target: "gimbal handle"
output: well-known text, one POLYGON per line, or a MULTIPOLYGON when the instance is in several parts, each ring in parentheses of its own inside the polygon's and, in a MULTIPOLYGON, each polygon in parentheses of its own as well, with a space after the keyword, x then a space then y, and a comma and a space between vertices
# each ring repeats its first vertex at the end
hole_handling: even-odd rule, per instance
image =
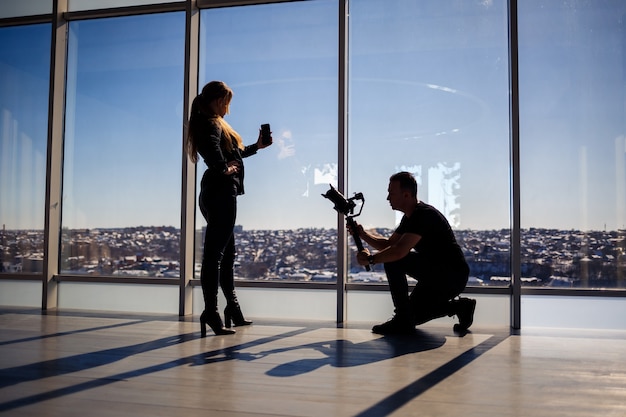
MULTIPOLYGON (((355 242, 358 251, 360 251, 364 250, 363 244, 361 239, 358 233, 358 226, 356 222, 353 217, 354 216, 347 216, 346 221, 348 225, 352 231, 352 236, 355 242)), ((369 265, 365 265, 365 267, 366 271, 370 271, 371 269, 369 265)))

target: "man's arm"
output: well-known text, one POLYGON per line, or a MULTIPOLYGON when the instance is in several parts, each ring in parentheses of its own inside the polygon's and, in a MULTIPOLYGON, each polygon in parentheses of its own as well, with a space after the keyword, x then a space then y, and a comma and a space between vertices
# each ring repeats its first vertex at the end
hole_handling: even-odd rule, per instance
MULTIPOLYGON (((383 263, 396 261, 406 256, 414 246, 418 243, 421 238, 421 235, 410 233, 398 234, 395 231, 389 239, 380 238, 370 242, 367 237, 362 236, 365 241, 373 247, 379 251, 370 257, 370 253, 366 250, 362 251, 357 254, 357 260, 360 265, 366 265, 370 263, 370 258, 375 263, 383 263), (380 244, 384 240, 388 245, 379 248, 372 243, 380 244)), ((370 237, 376 237, 366 232, 370 237)))
POLYGON ((382 236, 366 231, 359 224, 359 236, 370 246, 378 250, 381 250, 391 245, 392 240, 396 242, 398 238, 394 232, 390 238, 386 238, 382 236))

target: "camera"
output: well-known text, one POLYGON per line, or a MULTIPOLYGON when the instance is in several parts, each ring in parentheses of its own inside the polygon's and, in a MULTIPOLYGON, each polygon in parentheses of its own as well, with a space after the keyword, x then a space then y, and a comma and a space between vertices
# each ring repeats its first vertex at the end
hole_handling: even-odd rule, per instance
POLYGON ((334 209, 346 216, 352 214, 354 209, 356 205, 353 199, 347 199, 337 190, 330 184, 330 188, 325 194, 321 194, 328 199, 334 204, 334 209))

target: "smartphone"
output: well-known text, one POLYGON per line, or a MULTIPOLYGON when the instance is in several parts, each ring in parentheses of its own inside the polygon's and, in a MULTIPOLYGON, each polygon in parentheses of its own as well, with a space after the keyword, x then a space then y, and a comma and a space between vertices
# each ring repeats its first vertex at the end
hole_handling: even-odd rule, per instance
POLYGON ((265 145, 269 145, 271 142, 271 135, 270 124, 262 124, 261 127, 262 143, 265 145))

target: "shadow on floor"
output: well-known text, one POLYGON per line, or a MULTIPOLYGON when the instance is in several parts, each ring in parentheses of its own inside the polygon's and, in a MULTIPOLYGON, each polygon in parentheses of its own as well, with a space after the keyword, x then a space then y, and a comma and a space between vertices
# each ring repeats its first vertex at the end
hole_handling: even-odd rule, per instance
MULTIPOLYGON (((0 412, 11 410, 84 391, 182 366, 203 366, 213 363, 236 360, 253 361, 267 356, 295 350, 312 349, 323 354, 323 358, 297 360, 281 364, 266 372, 271 377, 290 377, 313 371, 327 365, 340 368, 365 365, 409 354, 435 349, 444 345, 447 337, 435 332, 418 330, 413 336, 382 337, 357 343, 342 339, 311 343, 253 353, 247 352, 266 344, 297 336, 318 329, 302 327, 297 329, 253 340, 249 342, 197 354, 137 369, 132 369, 100 378, 89 379, 79 383, 6 401, 0 403, 0 412)), ((148 342, 90 352, 23 365, 0 369, 0 388, 73 373, 111 364, 126 358, 198 339, 197 333, 187 333, 153 340, 148 342)), ((462 354, 404 389, 394 394, 363 412, 363 416, 381 416, 396 409, 449 376, 497 344, 503 339, 491 337, 486 341, 462 354)), ((56 335, 61 338, 73 332, 56 335)))
POLYGON ((342 339, 325 341, 266 351, 256 354, 239 353, 238 358, 244 360, 253 360, 270 355, 284 352, 311 349, 323 354, 324 358, 315 358, 301 359, 281 364, 265 373, 270 376, 281 377, 287 377, 299 375, 313 371, 327 365, 338 368, 360 366, 419 352, 430 350, 443 346, 446 340, 444 336, 434 334, 418 329, 414 335, 392 336, 387 336, 357 343, 342 339))

